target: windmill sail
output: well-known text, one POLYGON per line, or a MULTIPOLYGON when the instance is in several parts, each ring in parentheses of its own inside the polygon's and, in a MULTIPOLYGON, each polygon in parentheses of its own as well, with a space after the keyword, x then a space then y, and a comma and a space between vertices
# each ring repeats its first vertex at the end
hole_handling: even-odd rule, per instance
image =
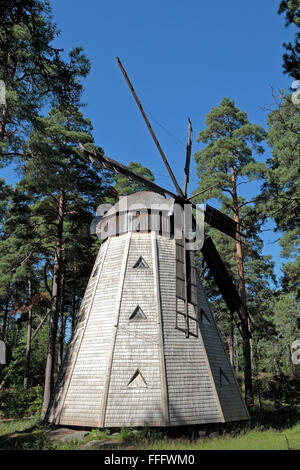
POLYGON ((187 185, 189 181, 190 164, 191 150, 192 145, 191 138, 192 128, 190 118, 189 120, 188 133, 188 137, 186 149, 186 160, 184 170, 184 174, 185 174, 184 179, 183 194, 185 198, 187 195, 187 185))
POLYGON ((216 283, 217 284, 229 310, 232 313, 237 312, 239 316, 241 323, 244 323, 244 320, 240 313, 241 309, 245 307, 244 306, 242 301, 235 286, 211 238, 209 237, 205 239, 204 244, 201 250, 203 257, 213 276, 216 283))
POLYGON ((170 166, 164 153, 155 134, 151 125, 147 117, 140 101, 126 72, 118 56, 116 59, 121 70, 130 89, 132 93, 140 111, 144 119, 150 133, 154 141, 161 156, 174 185, 179 196, 183 198, 183 194, 179 186, 170 166))
MULTIPOLYGON (((102 242, 82 303, 80 316, 64 360, 46 418, 52 424, 92 427, 153 426, 174 426, 249 420, 249 415, 195 266, 194 252, 187 249, 185 212, 181 209, 187 203, 200 210, 186 198, 191 153, 190 124, 186 157, 184 187, 182 192, 178 184, 124 68, 117 57, 118 63, 130 88, 177 191, 177 195, 142 177, 124 165, 96 151, 92 152, 81 146, 91 159, 106 169, 126 176, 149 190, 124 197, 102 217, 98 217, 93 227, 102 242), (174 219, 178 207, 178 203, 183 222, 179 237, 175 236, 177 226, 174 219), (159 209, 152 213, 153 201, 158 203, 159 209), (172 197, 166 200, 165 194, 172 197)), ((241 301, 211 242, 207 240, 202 249, 203 256, 214 273, 217 282, 231 312, 240 310, 241 301)), ((207 204, 205 211, 205 222, 234 238, 238 232, 236 222, 207 204)))
POLYGON ((211 226, 219 230, 233 238, 236 238, 236 233, 242 234, 237 229, 237 223, 233 219, 207 204, 206 203, 205 214, 205 222, 211 226))
POLYGON ((168 190, 165 189, 143 177, 132 170, 128 167, 104 155, 99 152, 87 150, 81 143, 80 148, 88 155, 93 163, 96 163, 105 169, 121 174, 128 177, 132 180, 146 187, 151 191, 163 195, 168 194, 175 199, 177 196, 168 190))

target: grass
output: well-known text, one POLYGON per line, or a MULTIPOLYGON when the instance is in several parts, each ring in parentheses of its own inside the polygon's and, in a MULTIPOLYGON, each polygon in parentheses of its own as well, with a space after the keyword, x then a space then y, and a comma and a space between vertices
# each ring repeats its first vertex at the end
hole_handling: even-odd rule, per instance
POLYGON ((22 418, 12 421, 4 422, 0 422, 0 449, 11 450, 29 450, 47 449, 47 428, 40 424, 39 416, 35 416, 30 418, 22 418))
POLYGON ((208 437, 192 440, 177 434, 176 438, 165 431, 157 431, 149 429, 136 430, 127 428, 120 429, 118 433, 115 431, 93 429, 83 442, 75 440, 67 443, 48 441, 47 436, 49 428, 41 423, 38 416, 19 419, 12 421, 0 422, 0 449, 17 450, 80 450, 84 443, 94 440, 126 441, 128 445, 127 450, 138 450, 289 450, 300 450, 300 411, 276 411, 270 406, 261 411, 255 408, 251 413, 252 417, 251 423, 244 428, 232 426, 231 430, 224 430, 222 435, 214 437, 208 437))
POLYGON ((300 450, 300 424, 287 430, 281 431, 274 430, 258 431, 253 430, 248 432, 243 435, 233 436, 228 435, 210 438, 203 438, 193 441, 179 439, 173 440, 161 440, 148 444, 138 446, 134 447, 139 450, 143 449, 152 450, 296 450, 300 450))

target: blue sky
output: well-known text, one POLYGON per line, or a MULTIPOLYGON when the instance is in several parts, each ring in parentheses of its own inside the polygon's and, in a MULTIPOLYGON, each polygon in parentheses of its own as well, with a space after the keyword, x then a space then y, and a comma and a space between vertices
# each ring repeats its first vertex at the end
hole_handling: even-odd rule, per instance
MULTIPOLYGON (((197 134, 204 126, 205 117, 212 107, 218 105, 224 96, 234 99, 236 105, 247 112, 250 121, 266 127, 267 113, 261 108, 272 106, 272 88, 290 88, 292 80, 282 73, 282 42, 292 40, 294 30, 284 27, 284 17, 277 15, 279 0, 253 0, 249 2, 237 0, 215 0, 211 2, 200 0, 181 1, 177 0, 126 0, 111 0, 107 2, 95 0, 49 0, 53 10, 54 21, 62 32, 55 44, 67 51, 78 45, 83 47, 92 64, 91 74, 84 82, 85 91, 82 100, 87 104, 83 111, 93 122, 95 143, 101 146, 107 155, 127 165, 131 160, 138 161, 152 170, 159 184, 173 191, 172 183, 116 62, 115 57, 119 56, 139 96, 179 183, 183 184, 183 172, 187 131, 187 118, 191 118, 194 132, 193 153, 201 148, 196 141, 197 134)), ((264 254, 274 254, 277 274, 281 264, 278 245, 269 243, 279 236, 266 231, 264 254)), ((194 162, 192 162, 189 193, 197 187, 197 181, 194 162)), ((244 196, 252 196, 258 186, 252 185, 246 188, 244 184, 244 196)), ((270 156, 267 149, 264 159, 270 156)))

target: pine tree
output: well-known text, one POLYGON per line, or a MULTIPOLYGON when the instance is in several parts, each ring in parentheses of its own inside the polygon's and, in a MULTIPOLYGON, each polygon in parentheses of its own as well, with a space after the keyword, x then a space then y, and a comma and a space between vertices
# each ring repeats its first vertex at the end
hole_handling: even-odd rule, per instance
MULTIPOLYGON (((291 347, 293 342, 299 339, 300 311, 300 305, 293 293, 287 293, 285 294, 281 294, 277 300, 274 307, 274 322, 277 334, 276 341, 276 347, 272 350, 278 354, 278 364, 285 362, 285 371, 289 371, 295 374, 295 368, 291 358, 291 347)), ((281 372, 279 364, 279 373, 281 372)))
POLYGON ((282 256, 292 259, 284 265, 284 276, 283 283, 286 290, 293 291, 298 299, 300 298, 300 247, 299 243, 300 235, 300 162, 299 156, 300 140, 300 107, 294 104, 290 95, 282 93, 278 105, 268 116, 268 143, 272 151, 272 157, 267 160, 268 169, 261 199, 260 210, 264 216, 272 218, 275 222, 277 231, 283 233, 280 242, 282 249, 282 256))
MULTIPOLYGON (((131 180, 131 179, 119 174, 114 176, 115 183, 114 188, 120 196, 125 196, 141 191, 148 189, 143 186, 131 180)), ((130 162, 128 166, 129 168, 139 175, 151 181, 154 181, 154 176, 151 171, 151 170, 146 167, 143 167, 140 163, 134 162, 130 162)))
POLYGON ((90 66, 88 60, 84 55, 81 48, 77 47, 71 50, 68 61, 62 58, 62 50, 51 46, 59 33, 51 18, 51 9, 48 1, 42 0, 12 0, 1 2, 0 15, 0 80, 5 84, 5 101, 0 108, 1 112, 0 123, 0 166, 20 152, 25 138, 32 126, 36 124, 36 117, 44 103, 67 103, 77 104, 82 90, 80 79, 88 74, 90 66))
MULTIPOLYGON (((82 153, 79 148, 79 143, 92 146, 91 125, 89 119, 84 119, 81 112, 74 106, 65 107, 60 106, 50 111, 47 117, 39 119, 39 125, 29 138, 27 149, 28 160, 24 162, 24 178, 20 185, 25 193, 36 201, 31 208, 32 213, 31 222, 35 227, 34 235, 42 244, 42 250, 44 261, 53 267, 51 298, 50 326, 45 381, 43 412, 45 414, 50 398, 54 381, 56 340, 61 297, 63 268, 68 256, 68 249, 65 238, 65 221, 76 218, 83 224, 86 219, 86 212, 94 211, 104 195, 103 189, 105 182, 92 167, 89 161, 82 153)), ((86 230, 90 227, 88 223, 86 230)))
MULTIPOLYGON (((287 73, 296 80, 300 79, 300 32, 296 32, 294 43, 284 43, 283 45, 287 52, 283 56, 283 64, 284 72, 287 73)), ((279 5, 278 14, 285 13, 285 19, 286 21, 285 26, 296 25, 299 29, 300 25, 300 0, 282 0, 279 5)))
MULTIPOLYGON (((39 309, 43 299, 40 291, 37 248, 33 249, 34 245, 32 238, 33 228, 30 222, 30 200, 16 189, 10 191, 10 199, 6 208, 2 229, 2 236, 0 242, 0 295, 3 299, 5 307, 2 327, 3 335, 7 340, 9 360, 7 361, 10 368, 14 365, 18 368, 20 363, 24 363, 24 371, 20 372, 24 377, 24 388, 27 388, 29 379, 31 348, 32 328, 35 321, 34 315, 37 308, 39 309), (27 326, 26 352, 23 342, 23 332, 25 323, 27 326), (11 366, 9 363, 13 354, 14 358, 11 366)), ((6 382, 6 370, 4 379, 1 383, 2 388, 6 382)))
MULTIPOLYGON (((201 191, 213 185, 218 185, 204 194, 206 198, 216 198, 228 208, 237 224, 237 232, 242 231, 240 209, 251 201, 244 202, 239 199, 238 189, 241 181, 250 181, 261 177, 265 168, 264 164, 255 161, 253 157, 253 150, 259 154, 263 152, 261 144, 265 137, 265 132, 261 126, 250 123, 246 113, 238 109, 232 100, 224 98, 218 107, 213 108, 206 117, 206 129, 200 132, 197 141, 207 145, 195 154, 195 159, 197 166, 197 173, 200 179, 197 191, 201 191), (225 191, 230 196, 225 196, 225 191)), ((253 392, 251 370, 250 343, 249 336, 248 313, 246 308, 241 308, 242 320, 245 391, 246 404, 253 405, 253 392)), ((244 306, 246 307, 246 285, 244 269, 244 256, 239 232, 236 236, 236 260, 238 283, 238 290, 244 306)))
MULTIPOLYGON (((247 308, 250 314, 252 335, 251 360, 255 373, 262 369, 260 350, 266 339, 276 332, 272 320, 273 314, 276 278, 274 274, 274 263, 269 256, 263 256, 262 251, 263 243, 260 237, 260 216, 255 207, 245 205, 240 208, 240 217, 247 229, 247 240, 243 246, 245 281, 247 296, 247 308)), ((205 269, 203 281, 209 296, 211 306, 225 344, 227 344, 231 364, 239 371, 242 362, 239 358, 238 337, 241 333, 234 318, 230 314, 213 279, 205 269)), ((234 240, 217 230, 207 227, 206 235, 211 236, 222 259, 235 284, 238 285, 238 273, 236 267, 236 248, 234 240)), ((220 210, 230 216, 230 209, 221 205, 220 210)), ((199 254, 197 261, 201 272, 202 266, 202 260, 199 254)), ((246 203, 243 198, 239 197, 240 204, 246 203)))
MULTIPOLYGON (((0 262, 0 306, 2 313, 1 332, 0 336, 1 340, 5 340, 7 327, 10 296, 9 295, 10 290, 9 275, 3 272, 1 268, 1 259, 0 262)), ((5 228, 4 230, 7 209, 10 201, 12 190, 10 186, 5 185, 4 180, 0 178, 0 244, 0 254, 1 252, 1 247, 5 238, 5 228)))

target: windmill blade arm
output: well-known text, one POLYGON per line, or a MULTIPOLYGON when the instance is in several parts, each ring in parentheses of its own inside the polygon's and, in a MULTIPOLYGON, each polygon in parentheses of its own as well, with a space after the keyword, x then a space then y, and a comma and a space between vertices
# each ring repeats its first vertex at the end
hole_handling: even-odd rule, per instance
POLYGON ((185 198, 187 195, 187 185, 189 181, 190 164, 191 150, 192 145, 191 138, 192 129, 190 120, 189 118, 188 137, 186 149, 186 158, 184 170, 184 179, 183 194, 185 198))
POLYGON ((237 223, 232 219, 226 215, 211 206, 207 204, 205 208, 205 222, 215 228, 232 237, 232 238, 236 238, 237 228, 237 223))
POLYGON ((162 158, 171 178, 174 185, 178 194, 182 198, 183 194, 179 186, 170 166, 164 153, 155 134, 151 125, 147 117, 140 101, 127 74, 119 58, 120 57, 116 57, 117 62, 131 91, 141 113, 144 119, 150 133, 153 139, 162 158))
MULTIPOLYGON (((201 250, 203 257, 215 281, 218 286, 222 296, 228 308, 231 313, 237 312, 240 320, 243 325, 245 322, 245 320, 241 315, 240 310, 245 307, 234 284, 211 238, 209 237, 205 239, 204 244, 201 250)), ((248 332, 248 327, 244 329, 248 332)))
MULTIPOLYGON (((236 235, 245 236, 243 233, 237 230, 237 223, 233 219, 207 204, 206 204, 204 212, 205 216, 204 221, 212 227, 217 229, 236 240, 237 240, 236 235)), ((196 204, 193 203, 193 208, 199 210, 196 204)))
POLYGON ((87 154, 92 162, 97 164, 106 169, 118 174, 121 174, 129 178, 135 182, 144 186, 148 188, 150 191, 158 193, 164 196, 167 194, 174 198, 177 198, 177 196, 171 192, 148 180, 135 172, 128 167, 104 155, 99 152, 87 150, 83 145, 80 145, 81 149, 87 154))

